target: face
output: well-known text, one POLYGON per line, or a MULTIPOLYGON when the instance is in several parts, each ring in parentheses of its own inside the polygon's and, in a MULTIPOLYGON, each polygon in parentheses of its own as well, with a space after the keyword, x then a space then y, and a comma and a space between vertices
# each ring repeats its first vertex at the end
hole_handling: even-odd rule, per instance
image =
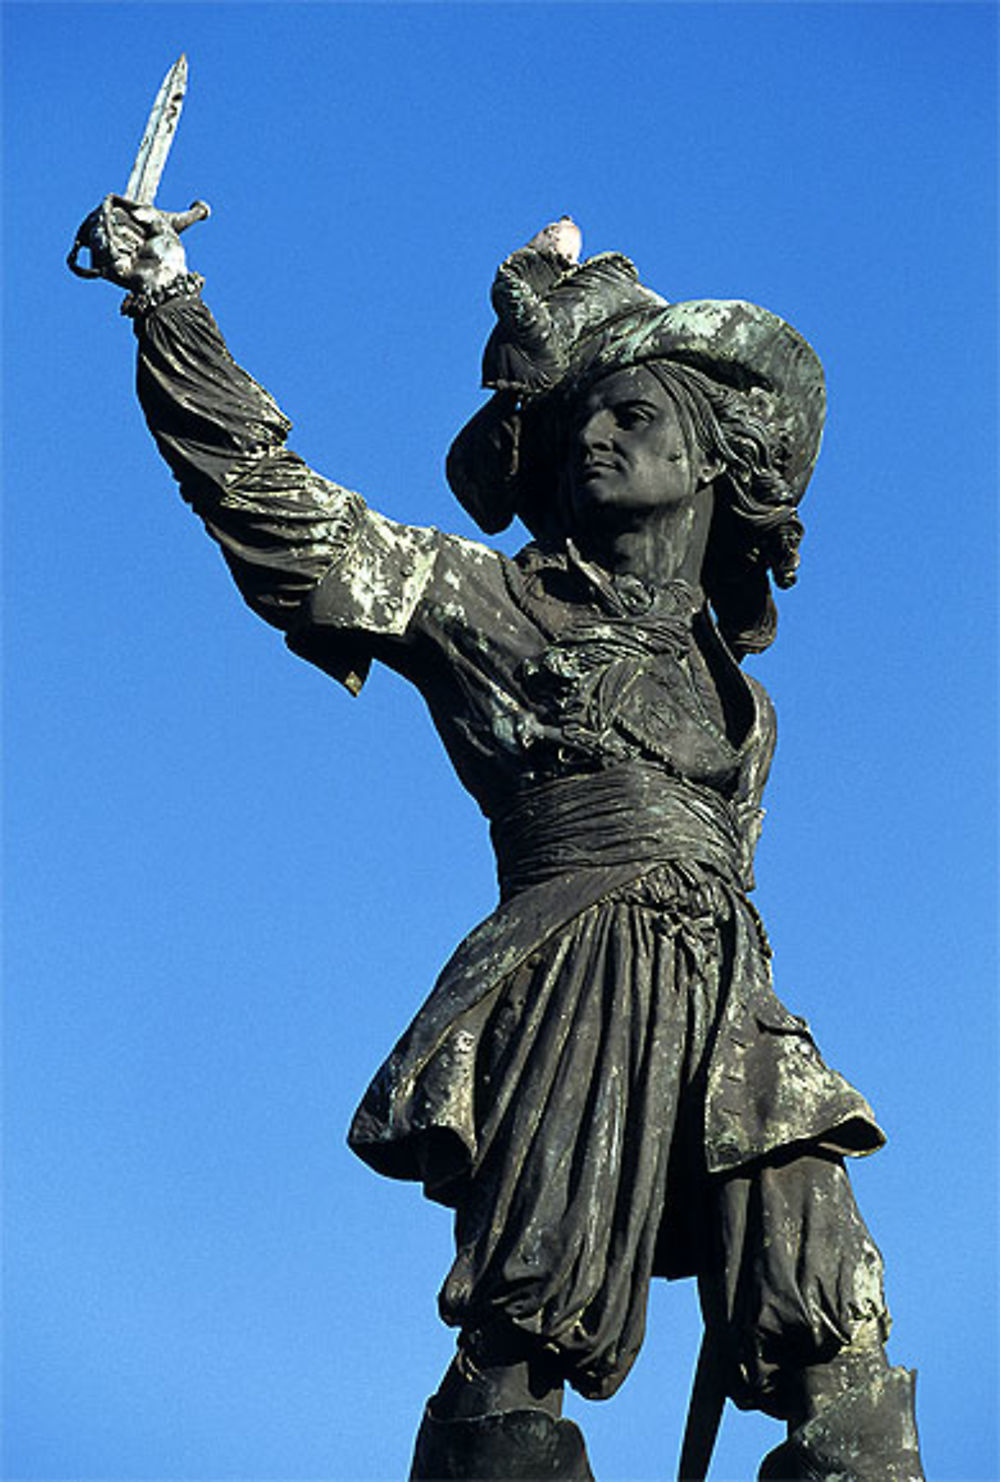
POLYGON ((610 374, 594 384, 578 403, 569 443, 567 477, 571 516, 578 518, 618 517, 640 519, 644 511, 689 501, 709 482, 715 471, 703 451, 689 445, 688 433, 672 400, 653 374, 645 367, 637 366, 610 374))

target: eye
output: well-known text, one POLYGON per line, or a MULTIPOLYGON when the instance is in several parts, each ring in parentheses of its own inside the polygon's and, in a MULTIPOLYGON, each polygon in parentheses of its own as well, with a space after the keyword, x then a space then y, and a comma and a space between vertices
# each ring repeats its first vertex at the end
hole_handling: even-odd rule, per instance
POLYGON ((615 409, 615 415, 618 425, 626 429, 649 422, 653 414, 653 410, 642 403, 628 402, 617 405, 615 409))

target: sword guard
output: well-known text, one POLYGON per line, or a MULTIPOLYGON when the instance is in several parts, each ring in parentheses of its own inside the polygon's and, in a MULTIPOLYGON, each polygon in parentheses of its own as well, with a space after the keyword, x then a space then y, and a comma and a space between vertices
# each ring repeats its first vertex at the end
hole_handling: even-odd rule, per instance
POLYGON ((208 219, 211 214, 211 209, 208 203, 201 200, 195 200, 187 211, 179 213, 165 212, 163 213, 168 219, 172 228, 178 235, 192 225, 199 221, 208 219))
POLYGON ((77 231, 66 264, 76 276, 86 279, 104 278, 117 282, 111 270, 113 266, 111 239, 115 231, 130 227, 137 236, 152 235, 156 232, 144 233, 140 230, 146 223, 132 221, 132 212, 136 209, 152 213, 148 221, 152 225, 158 216, 177 236, 194 223, 208 218, 212 212, 206 202, 197 199, 185 212, 168 212, 144 203, 132 202, 112 193, 84 219, 77 231), (84 248, 90 253, 90 265, 86 266, 78 260, 84 248))

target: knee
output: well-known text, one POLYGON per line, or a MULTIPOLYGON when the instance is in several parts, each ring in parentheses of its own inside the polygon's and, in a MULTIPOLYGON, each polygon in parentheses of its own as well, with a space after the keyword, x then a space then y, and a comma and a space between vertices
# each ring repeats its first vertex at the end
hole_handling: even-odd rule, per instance
POLYGON ((562 1407, 563 1381, 554 1358, 519 1334, 477 1329, 460 1333, 456 1355, 430 1404, 433 1414, 440 1419, 465 1419, 508 1411, 538 1409, 558 1418, 562 1407))
POLYGON ((791 1417, 797 1424, 809 1419, 845 1395, 860 1392, 883 1378, 890 1368, 884 1345, 885 1334, 881 1324, 871 1320, 861 1326, 851 1340, 825 1361, 806 1365, 801 1369, 795 1389, 795 1414, 791 1417))
POLYGON ((884 1345, 885 1334, 881 1324, 873 1320, 864 1323, 846 1344, 833 1339, 826 1349, 798 1350, 793 1347, 771 1355, 771 1361, 758 1364, 746 1379, 743 1408, 757 1408, 793 1426, 800 1425, 844 1396, 862 1390, 881 1379, 890 1368, 884 1345))
POLYGON ((759 1410, 779 1420, 798 1425, 836 1397, 883 1373, 889 1367, 884 1347, 888 1325, 873 1317, 862 1322, 847 1339, 829 1330, 822 1342, 811 1331, 787 1330, 778 1334, 756 1331, 749 1334, 731 1333, 724 1335, 720 1365, 724 1373, 726 1394, 742 1410, 759 1410))

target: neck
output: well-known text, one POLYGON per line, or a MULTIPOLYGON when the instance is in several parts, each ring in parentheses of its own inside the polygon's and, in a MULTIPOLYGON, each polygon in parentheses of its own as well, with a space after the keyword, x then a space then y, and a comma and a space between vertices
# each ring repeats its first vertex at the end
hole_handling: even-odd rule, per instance
POLYGON ((581 553, 611 573, 634 575, 655 588, 680 578, 693 587, 699 586, 713 509, 711 487, 705 487, 690 500, 655 508, 628 522, 595 524, 588 530, 579 533, 577 540, 581 553))

